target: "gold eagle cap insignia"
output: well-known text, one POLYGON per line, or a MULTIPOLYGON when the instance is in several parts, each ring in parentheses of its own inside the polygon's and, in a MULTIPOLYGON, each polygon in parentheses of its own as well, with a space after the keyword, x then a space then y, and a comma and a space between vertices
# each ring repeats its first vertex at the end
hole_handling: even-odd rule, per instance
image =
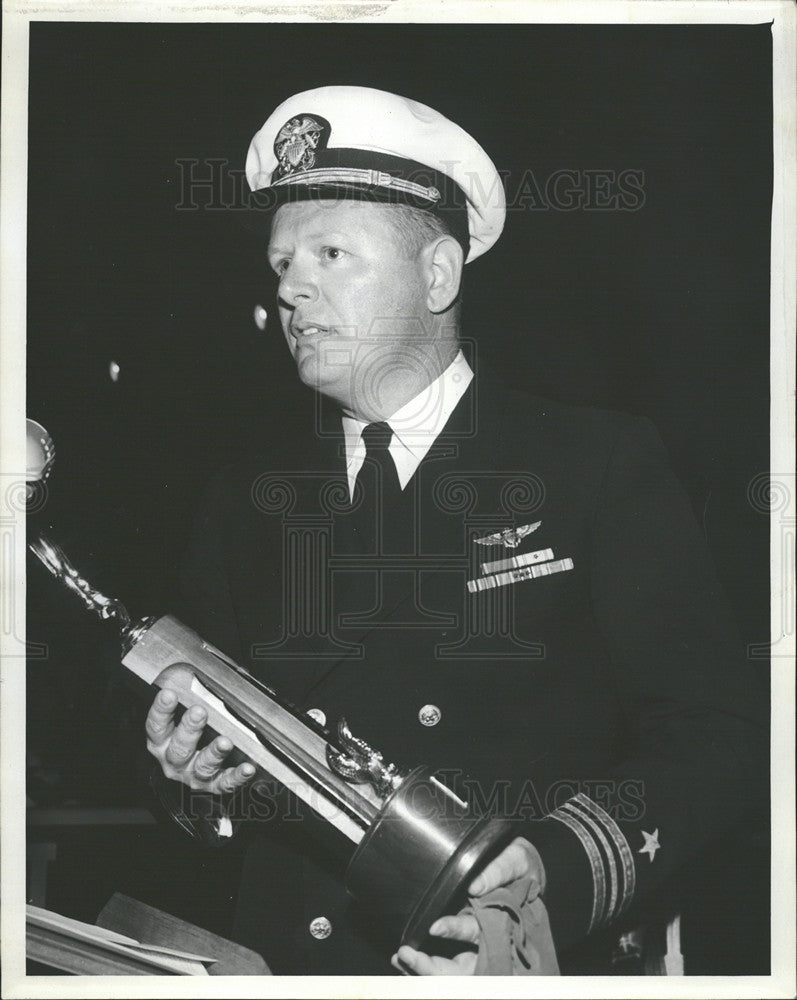
POLYGON ((538 529, 543 522, 539 521, 534 523, 514 528, 508 528, 481 538, 473 539, 476 544, 488 546, 501 544, 506 548, 517 548, 524 537, 538 529))
POLYGON ((316 162, 316 154, 325 147, 330 129, 329 123, 319 116, 297 115, 285 123, 277 134, 273 148, 278 164, 272 174, 271 183, 291 174, 312 169, 316 162))

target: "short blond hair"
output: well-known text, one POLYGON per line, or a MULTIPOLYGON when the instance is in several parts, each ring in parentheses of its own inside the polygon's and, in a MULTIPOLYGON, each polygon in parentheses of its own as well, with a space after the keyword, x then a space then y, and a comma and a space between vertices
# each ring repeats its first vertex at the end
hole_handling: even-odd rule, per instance
POLYGON ((443 219, 439 216, 423 209, 406 205, 385 206, 388 210, 387 216, 400 238, 403 251, 410 257, 414 257, 428 244, 442 237, 455 238, 443 219))

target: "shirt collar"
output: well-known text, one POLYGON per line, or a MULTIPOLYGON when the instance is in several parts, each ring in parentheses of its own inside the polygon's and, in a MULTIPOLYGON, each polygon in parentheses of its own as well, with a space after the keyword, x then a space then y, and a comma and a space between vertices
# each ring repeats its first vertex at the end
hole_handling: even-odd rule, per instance
MULTIPOLYGON (((450 416, 474 377, 472 370, 461 349, 447 368, 431 383, 386 420, 394 434, 389 449, 396 464, 401 487, 405 486, 445 426, 450 416)), ((362 432, 367 422, 343 414, 342 423, 345 439, 347 469, 351 486, 356 478, 365 455, 362 432)))

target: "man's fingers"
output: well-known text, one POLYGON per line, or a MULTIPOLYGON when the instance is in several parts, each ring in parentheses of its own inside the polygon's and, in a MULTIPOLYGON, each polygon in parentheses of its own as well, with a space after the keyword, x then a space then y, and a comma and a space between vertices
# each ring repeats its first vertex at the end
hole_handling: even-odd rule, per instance
POLYGON ((146 721, 146 732, 148 740, 157 746, 167 741, 174 730, 174 712, 177 706, 178 700, 176 693, 168 689, 163 689, 156 696, 148 713, 146 721))
POLYGON ((435 968, 431 957, 408 946, 402 946, 394 957, 396 967, 403 971, 407 971, 412 974, 421 975, 431 975, 435 974, 435 968))
POLYGON ((403 945, 394 956, 391 961, 394 966, 401 971, 417 975, 472 975, 475 969, 477 957, 476 952, 465 952, 452 959, 443 958, 438 956, 432 956, 403 945))
POLYGON ((458 916, 448 916, 438 919, 430 928, 430 935, 466 942, 477 943, 479 939, 479 927, 475 918, 471 915, 460 915, 458 916))
POLYGON ((489 863, 481 873, 470 884, 468 891, 471 895, 480 896, 527 874, 530 866, 530 856, 523 846, 525 842, 522 838, 516 838, 508 847, 489 863))
POLYGON ((199 752, 194 763, 194 772, 199 779, 209 780, 215 776, 226 758, 232 750, 232 743, 228 738, 219 736, 199 752))
POLYGON ((197 704, 184 713, 171 738, 165 753, 165 760, 174 767, 183 767, 195 752, 206 723, 207 717, 206 711, 197 704))
POLYGON ((398 958, 398 956, 394 954, 391 959, 391 965, 404 975, 412 975, 409 969, 402 965, 398 958))
POLYGON ((252 778, 255 772, 255 766, 248 762, 244 763, 232 768, 229 768, 222 772, 214 782, 214 790, 219 793, 225 793, 234 791, 243 785, 252 778))
POLYGON ((219 793, 233 792, 247 782, 255 775, 255 766, 249 762, 224 769, 224 762, 234 747, 227 737, 219 736, 197 753, 198 745, 207 722, 207 712, 201 705, 195 705, 185 712, 177 725, 174 724, 174 713, 179 701, 175 692, 164 689, 157 696, 147 716, 146 730, 151 751, 165 747, 162 754, 155 754, 161 759, 167 775, 181 780, 195 789, 219 793))

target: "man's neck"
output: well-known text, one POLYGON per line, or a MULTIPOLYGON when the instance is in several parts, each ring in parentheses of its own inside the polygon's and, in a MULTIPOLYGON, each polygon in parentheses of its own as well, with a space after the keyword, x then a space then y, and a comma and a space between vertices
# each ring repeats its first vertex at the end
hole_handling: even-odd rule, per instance
POLYGON ((412 372, 404 370, 396 374, 393 378, 385 377, 379 380, 378 398, 360 400, 356 398, 341 406, 344 414, 367 423, 387 420, 430 385, 449 367, 460 349, 459 340, 452 340, 447 350, 428 355, 416 371, 412 372))
MULTIPOLYGON (((435 380, 389 417, 387 422, 392 432, 389 447, 397 471, 400 487, 404 489, 448 422, 466 392, 473 378, 473 372, 463 354, 460 350, 451 363, 435 380)), ((345 441, 346 463, 350 495, 353 500, 356 480, 365 457, 366 447, 363 438, 364 420, 343 414, 341 424, 345 441)))

